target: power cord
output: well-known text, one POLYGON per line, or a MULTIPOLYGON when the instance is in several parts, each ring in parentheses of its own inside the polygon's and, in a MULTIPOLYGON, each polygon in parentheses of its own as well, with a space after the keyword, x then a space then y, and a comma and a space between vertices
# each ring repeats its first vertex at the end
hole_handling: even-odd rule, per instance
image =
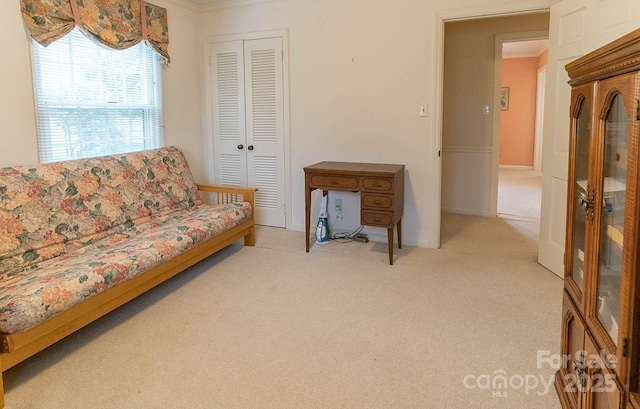
POLYGON ((345 243, 353 241, 361 232, 363 230, 363 226, 362 225, 357 228, 357 229, 350 233, 346 232, 340 232, 334 233, 331 237, 330 235, 330 239, 335 241, 339 243, 345 243))

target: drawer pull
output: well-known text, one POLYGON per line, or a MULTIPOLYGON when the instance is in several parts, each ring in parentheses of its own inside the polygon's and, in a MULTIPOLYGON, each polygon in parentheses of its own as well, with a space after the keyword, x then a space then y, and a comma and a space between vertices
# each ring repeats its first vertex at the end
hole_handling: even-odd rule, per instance
POLYGON ((363 193, 361 197, 361 203, 363 207, 367 208, 371 208, 385 210, 393 210, 394 200, 393 196, 389 195, 363 193))
POLYGON ((367 190, 380 191, 389 192, 393 190, 393 181, 388 179, 363 178, 362 185, 365 191, 367 190))
POLYGON ((370 225, 384 227, 392 227, 393 223, 394 214, 390 212, 375 212, 363 211, 361 215, 361 224, 366 225, 370 225))
POLYGON ((358 188, 359 183, 359 179, 354 177, 347 177, 328 175, 312 175, 310 179, 310 184, 315 188, 323 188, 327 187, 334 188, 346 189, 350 190, 358 188))

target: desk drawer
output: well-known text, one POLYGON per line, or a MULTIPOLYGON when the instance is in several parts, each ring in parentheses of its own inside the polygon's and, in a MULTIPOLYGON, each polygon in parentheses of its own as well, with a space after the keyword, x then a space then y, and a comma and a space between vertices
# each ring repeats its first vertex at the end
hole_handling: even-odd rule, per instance
POLYGON ((366 225, 372 226, 387 227, 393 227, 393 212, 380 212, 365 210, 361 210, 361 224, 366 225))
POLYGON ((327 175, 312 175, 310 182, 313 187, 322 188, 326 188, 327 190, 331 190, 331 188, 336 188, 357 189, 359 184, 358 178, 354 177, 335 176, 327 175))
POLYGON ((393 211, 393 196, 389 195, 379 195, 367 193, 361 193, 361 208, 376 209, 393 211))
POLYGON ((362 179, 362 183, 364 190, 370 191, 391 192, 393 189, 393 180, 389 179, 373 178, 366 177, 362 179))

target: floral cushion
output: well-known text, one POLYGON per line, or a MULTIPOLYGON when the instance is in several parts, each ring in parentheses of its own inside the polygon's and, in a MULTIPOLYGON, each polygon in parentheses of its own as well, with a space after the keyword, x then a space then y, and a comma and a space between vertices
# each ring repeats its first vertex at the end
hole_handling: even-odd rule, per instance
POLYGON ((26 266, 62 255, 134 225, 140 221, 156 213, 170 209, 189 209, 201 203, 196 186, 182 151, 174 146, 159 149, 126 154, 35 165, 0 168, 0 283, 26 266))
POLYGON ((251 218, 252 209, 250 203, 236 203, 225 205, 203 205, 183 153, 179 148, 168 147, 155 150, 71 161, 0 169, 0 332, 8 333, 21 332, 61 312, 80 301, 139 274, 220 233, 251 218))
POLYGON ((135 276, 228 229, 250 218, 252 210, 249 203, 235 203, 226 205, 200 205, 196 209, 180 210, 152 218, 142 225, 114 234, 64 255, 30 266, 6 279, 0 290, 0 332, 10 333, 21 332, 61 312, 82 300, 135 276))

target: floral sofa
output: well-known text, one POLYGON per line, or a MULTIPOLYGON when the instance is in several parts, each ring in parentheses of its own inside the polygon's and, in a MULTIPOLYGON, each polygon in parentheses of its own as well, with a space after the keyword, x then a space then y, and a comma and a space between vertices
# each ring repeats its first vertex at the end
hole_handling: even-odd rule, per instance
MULTIPOLYGON (((147 151, 54 163, 0 168, 0 366, 4 371, 156 285, 240 238, 244 238, 245 245, 255 245, 255 233, 253 210, 254 189, 195 184, 183 152, 175 146, 147 151), (199 190, 208 192, 201 197, 199 190)), ((0 403, 4 403, 0 375, 0 403)))

